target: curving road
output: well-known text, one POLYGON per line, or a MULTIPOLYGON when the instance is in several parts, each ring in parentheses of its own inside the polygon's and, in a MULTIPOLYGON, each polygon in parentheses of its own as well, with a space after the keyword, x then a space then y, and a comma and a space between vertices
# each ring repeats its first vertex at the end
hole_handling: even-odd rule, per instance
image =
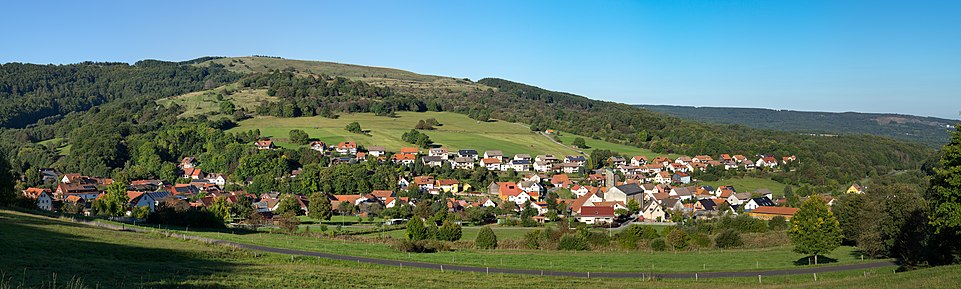
POLYGON ((483 267, 408 261, 374 258, 270 247, 228 241, 169 232, 159 232, 120 225, 107 224, 94 221, 76 221, 84 224, 111 229, 144 233, 149 232, 160 233, 172 238, 187 239, 250 250, 281 254, 322 258, 345 261, 401 267, 409 267, 447 271, 454 271, 484 273, 488 274, 493 273, 591 278, 667 278, 676 279, 753 277, 764 276, 791 275, 834 272, 852 270, 861 270, 893 266, 897 266, 896 262, 888 261, 829 266, 773 270, 713 272, 661 273, 629 272, 579 272, 483 267))

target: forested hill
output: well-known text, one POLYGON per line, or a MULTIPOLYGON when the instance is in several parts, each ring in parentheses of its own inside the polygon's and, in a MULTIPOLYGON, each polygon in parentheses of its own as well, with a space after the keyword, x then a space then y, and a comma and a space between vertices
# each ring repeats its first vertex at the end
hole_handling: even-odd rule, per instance
MULTIPOLYGON (((502 79, 488 78, 477 81, 438 76, 429 76, 393 69, 260 57, 209 58, 186 62, 142 61, 135 65, 86 63, 58 66, 11 64, 2 66, 8 80, 1 103, 9 125, 0 129, 0 137, 12 141, 2 145, 15 170, 22 173, 46 167, 100 176, 122 173, 130 177, 169 177, 176 162, 183 157, 222 153, 226 143, 236 143, 232 155, 208 156, 223 161, 220 168, 236 168, 239 155, 254 153, 244 150, 255 135, 225 135, 223 129, 244 118, 260 115, 287 117, 309 116, 344 117, 353 112, 369 112, 388 117, 399 111, 444 111, 464 114, 479 121, 503 121, 529 124, 533 130, 551 129, 648 149, 661 153, 718 155, 724 153, 751 155, 797 155, 801 161, 797 169, 778 174, 778 180, 794 184, 803 183, 832 188, 866 177, 896 170, 918 169, 935 151, 920 144, 867 135, 828 137, 692 121, 624 104, 595 100, 576 95, 548 90, 502 79), (210 103, 222 109, 184 117, 185 106, 157 104, 158 97, 187 92, 199 92, 211 95, 210 103), (236 91, 258 91, 264 93, 264 100, 236 106, 230 104, 236 91), (76 104, 65 108, 60 103, 62 97, 75 100, 76 104)), ((304 166, 291 155, 289 168, 304 166)), ((218 170, 232 175, 233 170, 218 170)))
POLYGON ((845 112, 841 113, 762 109, 755 108, 704 107, 658 105, 637 105, 637 107, 660 112, 687 119, 715 123, 738 124, 756 128, 827 134, 867 134, 891 137, 896 139, 920 142, 935 148, 948 142, 948 130, 953 130, 953 125, 961 121, 940 118, 895 114, 845 112))

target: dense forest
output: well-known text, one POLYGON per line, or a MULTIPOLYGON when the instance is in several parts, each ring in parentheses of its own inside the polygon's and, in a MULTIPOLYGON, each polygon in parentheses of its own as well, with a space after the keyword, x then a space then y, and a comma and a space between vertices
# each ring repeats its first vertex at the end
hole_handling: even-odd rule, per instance
MULTIPOLYGON (((38 105, 30 114, 19 110, 9 111, 6 119, 17 120, 19 125, 8 124, 1 135, 14 141, 5 145, 15 172, 26 173, 38 168, 51 167, 64 171, 105 176, 121 172, 136 177, 156 177, 170 179, 175 161, 184 156, 200 156, 211 170, 234 173, 247 151, 244 147, 257 134, 222 136, 219 129, 230 126, 230 120, 207 121, 207 117, 177 118, 184 108, 158 106, 154 100, 165 96, 219 86, 235 80, 240 87, 263 88, 280 101, 263 103, 252 113, 281 116, 319 115, 336 118, 340 113, 372 112, 389 117, 394 111, 450 111, 465 114, 482 121, 492 119, 530 124, 533 130, 553 129, 650 149, 662 153, 717 155, 723 153, 797 155, 801 161, 795 170, 776 174, 777 180, 792 184, 810 184, 826 191, 835 190, 850 182, 898 170, 916 170, 932 157, 933 150, 922 145, 867 135, 824 137, 749 128, 738 125, 715 125, 686 120, 622 104, 594 100, 571 94, 550 91, 501 79, 483 79, 472 85, 474 89, 464 90, 430 87, 386 87, 369 84, 360 80, 277 69, 264 73, 241 75, 227 71, 220 65, 200 66, 174 62, 142 61, 134 65, 86 63, 58 66, 16 64, 4 65, 4 70, 27 66, 39 72, 7 74, 20 87, 35 87, 31 90, 19 88, 3 100, 6 106, 19 105, 42 94, 28 91, 54 91, 43 87, 58 87, 62 92, 74 88, 96 87, 95 92, 71 91, 62 93, 84 99, 88 96, 105 96, 73 107, 68 111, 54 110, 38 105), (30 125, 27 115, 38 121, 30 125)), ((290 170, 311 163, 306 161, 287 164, 290 170)))
POLYGON ((236 80, 239 76, 216 66, 199 67, 186 64, 209 59, 202 58, 197 60, 178 63, 149 60, 144 60, 131 65, 124 63, 100 63, 90 62, 68 65, 43 65, 12 63, 0 65, 0 127, 23 127, 48 117, 53 117, 44 121, 53 122, 57 117, 71 112, 84 111, 98 105, 114 100, 141 97, 159 98, 176 95, 211 87, 236 80))
POLYGON ((934 147, 939 147, 948 141, 948 131, 953 130, 953 125, 960 121, 939 118, 892 114, 846 112, 842 113, 797 111, 750 108, 702 107, 658 105, 637 105, 637 107, 659 112, 686 119, 705 122, 743 125, 755 128, 794 131, 805 133, 830 134, 866 134, 890 137, 895 139, 918 142, 934 147))

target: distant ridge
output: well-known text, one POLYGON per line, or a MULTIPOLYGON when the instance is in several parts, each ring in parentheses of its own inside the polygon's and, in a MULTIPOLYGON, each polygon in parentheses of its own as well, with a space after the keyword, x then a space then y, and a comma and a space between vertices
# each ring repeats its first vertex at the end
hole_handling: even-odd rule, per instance
POLYGON ((759 108, 703 107, 660 105, 634 105, 642 108, 692 120, 728 124, 735 124, 764 129, 771 129, 809 133, 844 134, 866 134, 890 137, 896 139, 923 143, 929 146, 940 146, 948 142, 949 137, 948 133, 959 120, 898 114, 846 112, 841 113, 764 109, 759 108))

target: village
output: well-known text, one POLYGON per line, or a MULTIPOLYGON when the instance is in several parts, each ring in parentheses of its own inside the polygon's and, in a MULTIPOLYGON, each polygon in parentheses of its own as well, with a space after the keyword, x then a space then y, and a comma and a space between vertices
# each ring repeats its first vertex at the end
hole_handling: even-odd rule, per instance
MULTIPOLYGON (((742 155, 721 154, 718 158, 702 155, 692 157, 680 156, 676 158, 635 156, 631 158, 611 157, 605 161, 605 168, 585 172, 586 156, 563 156, 518 154, 510 156, 496 150, 481 152, 469 149, 450 151, 445 148, 420 149, 408 146, 391 155, 383 146, 372 146, 361 149, 355 142, 347 141, 332 145, 315 140, 309 146, 312 150, 331 157, 330 165, 364 162, 391 163, 398 166, 411 166, 418 162, 427 167, 447 166, 456 170, 473 170, 478 167, 495 172, 516 171, 520 177, 515 181, 495 181, 484 187, 473 187, 462 180, 437 178, 431 175, 398 175, 397 190, 374 190, 345 195, 326 194, 335 212, 349 203, 354 210, 339 213, 365 216, 403 204, 416 207, 420 200, 409 197, 399 197, 397 193, 413 189, 434 196, 444 196, 449 212, 459 212, 471 207, 509 208, 517 212, 530 208, 537 214, 531 218, 539 222, 568 217, 579 222, 596 226, 610 226, 628 222, 665 223, 690 218, 712 218, 726 214, 733 215, 744 214, 766 220, 779 216, 789 220, 798 209, 785 206, 784 197, 776 198, 770 190, 739 191, 733 186, 691 186, 693 173, 713 167, 728 170, 766 170, 797 162, 796 156, 777 157, 763 154, 752 159, 742 155), (546 198, 550 192, 570 192, 553 199, 546 198), (556 214, 549 214, 550 208, 557 210, 556 214)), ((128 215, 133 215, 135 211, 153 212, 162 201, 177 200, 198 208, 210 206, 217 197, 231 203, 247 200, 256 212, 270 219, 285 195, 274 192, 257 195, 239 191, 224 191, 229 176, 201 171, 199 159, 184 157, 178 166, 186 183, 171 184, 161 180, 134 180, 127 183, 128 215)), ((105 194, 104 188, 114 181, 109 178, 84 176, 71 173, 61 174, 52 170, 42 170, 44 180, 56 182, 55 189, 28 188, 23 191, 24 196, 34 201, 39 209, 51 211, 62 210, 90 215, 91 203, 105 194)), ((290 195, 299 205, 301 214, 307 214, 309 200, 305 192, 290 195)), ((277 149, 270 139, 261 139, 252 144, 259 150, 277 149)), ((861 192, 856 183, 847 192, 861 192)), ((829 204, 834 200, 829 196, 823 196, 829 204)), ((296 170, 290 173, 295 178, 300 171, 296 170)))

